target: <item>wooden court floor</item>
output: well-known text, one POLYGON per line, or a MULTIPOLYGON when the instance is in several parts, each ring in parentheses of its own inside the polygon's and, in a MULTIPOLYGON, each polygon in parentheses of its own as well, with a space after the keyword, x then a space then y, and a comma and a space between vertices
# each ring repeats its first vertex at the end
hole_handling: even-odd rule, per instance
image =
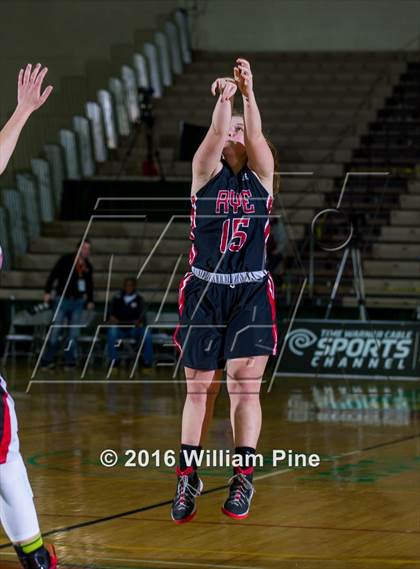
MULTIPOLYGON (((264 466, 255 472, 256 492, 250 517, 239 522, 228 519, 220 512, 231 468, 201 468, 205 492, 198 500, 198 514, 192 522, 178 527, 170 520, 169 509, 175 486, 174 469, 164 464, 144 467, 125 467, 124 450, 163 451, 177 449, 184 388, 163 371, 129 383, 122 373, 106 383, 93 376, 81 384, 70 374, 50 372, 38 377, 27 394, 29 369, 18 367, 5 372, 15 398, 20 424, 21 444, 36 499, 42 530, 57 549, 62 567, 102 569, 194 569, 387 569, 420 568, 420 464, 419 383, 388 382, 308 379, 276 379, 270 394, 264 387, 262 397, 264 420, 259 450, 264 456, 264 466), (272 449, 284 449, 307 454, 316 453, 322 458, 319 468, 272 465, 272 449), (121 459, 114 468, 101 466, 99 457, 104 449, 114 449, 121 459)), ((224 388, 218 400, 207 448, 231 449, 227 396, 224 388)), ((0 569, 18 567, 11 548, 0 528, 0 569)))

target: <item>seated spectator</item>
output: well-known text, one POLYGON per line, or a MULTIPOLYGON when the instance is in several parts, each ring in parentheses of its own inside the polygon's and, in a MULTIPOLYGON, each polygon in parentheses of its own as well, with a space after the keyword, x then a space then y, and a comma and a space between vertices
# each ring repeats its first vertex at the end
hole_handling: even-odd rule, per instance
POLYGON ((119 340, 126 338, 130 338, 138 340, 139 346, 144 335, 145 335, 142 351, 142 356, 144 367, 149 368, 153 367, 153 352, 152 335, 149 329, 146 333, 146 315, 145 304, 143 299, 136 289, 136 280, 132 278, 127 278, 124 282, 123 289, 113 297, 109 311, 109 323, 115 324, 108 329, 107 336, 107 341, 108 355, 110 362, 114 361, 114 368, 119 367, 120 361, 120 356, 118 348, 119 340))
POLYGON ((68 334, 68 347, 64 353, 64 369, 71 369, 75 367, 77 362, 77 342, 80 332, 80 327, 83 309, 94 310, 93 295, 94 297, 93 268, 90 262, 91 244, 87 238, 83 243, 78 245, 77 250, 71 253, 61 256, 50 273, 45 286, 44 302, 51 305, 53 310, 58 309, 47 347, 41 363, 41 368, 50 369, 54 367, 54 359, 59 346, 59 338, 63 331, 60 326, 65 324, 69 325, 68 334))

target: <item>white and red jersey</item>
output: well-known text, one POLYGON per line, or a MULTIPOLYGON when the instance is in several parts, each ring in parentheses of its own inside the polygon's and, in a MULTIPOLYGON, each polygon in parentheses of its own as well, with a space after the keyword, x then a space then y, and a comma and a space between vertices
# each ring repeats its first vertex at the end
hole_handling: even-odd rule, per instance
POLYGON ((7 385, 5 380, 0 375, 0 464, 4 464, 7 461, 15 460, 19 453, 18 427, 14 404, 13 400, 7 390, 7 385))

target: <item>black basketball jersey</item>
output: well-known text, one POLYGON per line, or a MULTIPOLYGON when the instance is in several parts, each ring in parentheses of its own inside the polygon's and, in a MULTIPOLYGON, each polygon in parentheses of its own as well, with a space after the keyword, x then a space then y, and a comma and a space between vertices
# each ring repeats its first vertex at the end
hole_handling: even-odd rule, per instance
POLYGON ((266 245, 270 232, 269 217, 273 200, 252 170, 245 166, 236 174, 224 160, 223 166, 219 173, 214 177, 191 198, 191 230, 189 238, 193 241, 189 257, 190 265, 205 271, 225 274, 260 271, 266 269, 266 245))

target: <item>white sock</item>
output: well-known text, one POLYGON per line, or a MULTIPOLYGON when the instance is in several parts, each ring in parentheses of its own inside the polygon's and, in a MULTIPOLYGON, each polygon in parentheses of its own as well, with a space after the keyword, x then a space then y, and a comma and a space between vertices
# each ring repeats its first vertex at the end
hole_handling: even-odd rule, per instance
POLYGON ((33 493, 28 478, 26 469, 20 453, 13 460, 4 464, 0 464, 0 520, 6 533, 10 540, 14 544, 27 541, 35 537, 40 534, 40 530, 33 500, 33 493))

